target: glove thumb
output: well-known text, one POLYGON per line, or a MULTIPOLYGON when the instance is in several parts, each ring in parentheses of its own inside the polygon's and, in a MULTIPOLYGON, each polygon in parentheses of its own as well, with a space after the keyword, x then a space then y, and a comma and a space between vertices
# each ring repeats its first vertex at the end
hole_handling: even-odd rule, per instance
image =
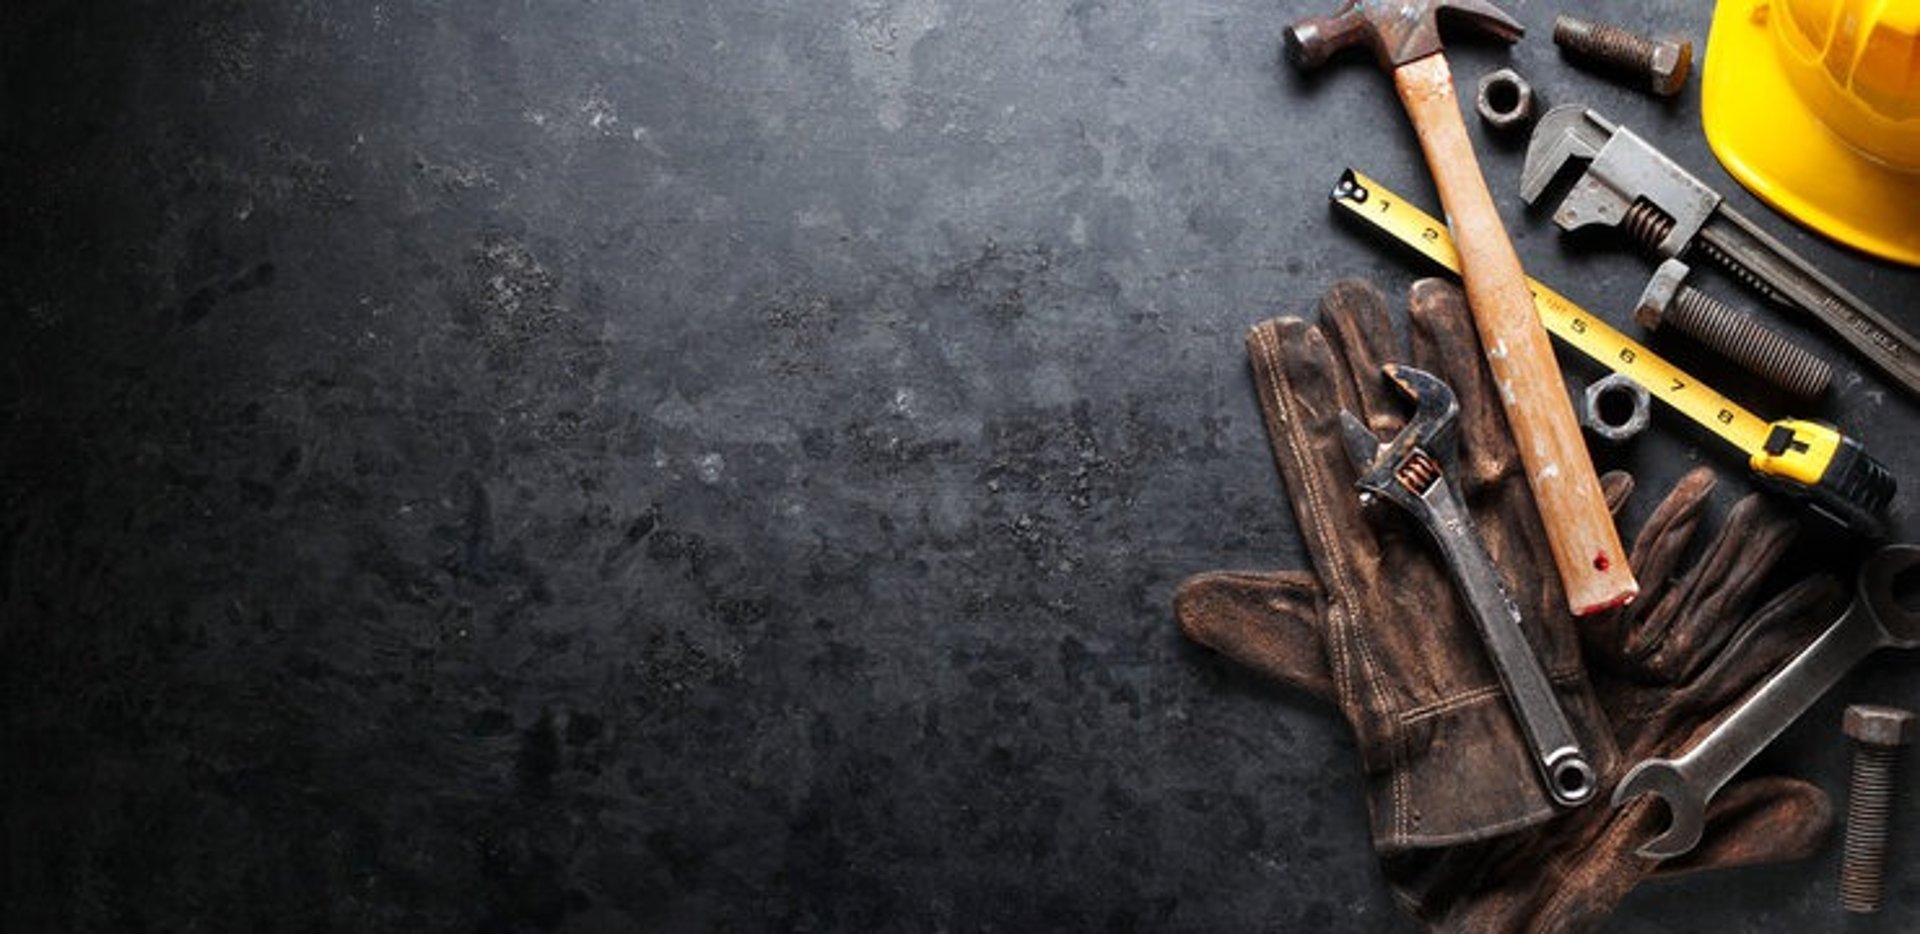
POLYGON ((1336 700, 1333 679, 1325 655, 1320 623, 1325 597, 1316 576, 1306 571, 1253 572, 1221 571, 1197 575, 1184 581, 1177 590, 1174 605, 1178 623, 1187 637, 1261 673, 1330 702, 1336 700))

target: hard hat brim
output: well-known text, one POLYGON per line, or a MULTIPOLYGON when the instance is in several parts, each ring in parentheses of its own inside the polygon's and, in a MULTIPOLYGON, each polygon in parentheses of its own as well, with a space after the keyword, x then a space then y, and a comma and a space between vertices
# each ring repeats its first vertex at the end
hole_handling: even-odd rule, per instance
POLYGON ((1704 59, 1702 83, 1702 122, 1709 146, 1728 172, 1767 204, 1831 239, 1873 255, 1907 265, 1920 266, 1920 172, 1902 171, 1865 155, 1835 134, 1803 100, 1778 60, 1766 19, 1765 0, 1722 0, 1717 5, 1704 59))

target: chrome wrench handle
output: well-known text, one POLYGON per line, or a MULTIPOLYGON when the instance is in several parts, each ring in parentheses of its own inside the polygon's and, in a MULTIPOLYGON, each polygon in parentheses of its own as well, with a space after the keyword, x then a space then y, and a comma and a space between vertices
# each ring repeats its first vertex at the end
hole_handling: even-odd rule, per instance
POLYGON ((1468 512, 1450 478, 1437 474, 1424 492, 1412 497, 1421 507, 1409 510, 1440 548, 1483 641, 1550 796, 1562 806, 1578 806, 1592 799, 1598 781, 1590 761, 1561 705, 1550 678, 1522 627, 1521 615, 1506 590, 1468 512))
POLYGON ((1358 475, 1356 485, 1363 505, 1386 499, 1410 513, 1436 542, 1482 639, 1550 797, 1561 806, 1575 806, 1591 800, 1597 788, 1597 777, 1521 624, 1521 616, 1507 592, 1463 501, 1442 465, 1455 449, 1458 401, 1451 388, 1435 375, 1409 366, 1389 364, 1383 368, 1393 385, 1415 402, 1416 412, 1393 439, 1384 443, 1350 411, 1340 412, 1344 448, 1358 475))

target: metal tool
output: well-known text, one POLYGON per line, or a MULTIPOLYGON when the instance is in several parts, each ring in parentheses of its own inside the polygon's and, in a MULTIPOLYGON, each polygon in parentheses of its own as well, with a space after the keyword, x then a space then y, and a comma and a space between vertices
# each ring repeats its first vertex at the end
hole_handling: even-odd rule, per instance
POLYGON ((1479 82, 1474 107, 1482 120, 1495 131, 1503 133, 1516 132, 1530 124, 1538 114, 1539 99, 1530 83, 1511 68, 1503 68, 1485 75, 1479 82))
POLYGON ((1889 375, 1910 394, 1920 396, 1920 341, 1827 277, 1730 207, 1712 189, 1632 132, 1576 105, 1551 109, 1535 126, 1522 173, 1522 199, 1533 204, 1570 161, 1591 160, 1553 217, 1565 231, 1593 225, 1624 226, 1633 237, 1667 257, 1679 257, 1695 247, 1769 298, 1811 314, 1889 375))
POLYGON ((1643 83, 1649 91, 1664 97, 1675 96, 1684 86, 1692 65, 1693 49, 1691 41, 1678 37, 1647 38, 1616 25, 1561 15, 1556 18, 1552 39, 1569 58, 1591 62, 1616 73, 1643 83))
POLYGON ((1524 271, 1489 191, 1469 139, 1441 41, 1438 14, 1446 12, 1448 24, 1468 24, 1507 42, 1518 38, 1523 28, 1486 0, 1348 0, 1333 16, 1300 20, 1285 31, 1289 57, 1302 67, 1314 67, 1342 48, 1365 46, 1391 73, 1460 248, 1462 283, 1485 358, 1499 388, 1499 401, 1516 440, 1528 482, 1571 612, 1583 616, 1628 602, 1638 591, 1547 335, 1532 312, 1524 271))
MULTIPOLYGON (((1894 476, 1853 440, 1829 425, 1800 419, 1765 420, 1653 353, 1537 280, 1528 280, 1536 314, 1546 329, 1562 342, 1611 370, 1632 378, 1667 405, 1743 453, 1756 480, 1778 493, 1803 502, 1822 515, 1867 537, 1883 535, 1888 509, 1897 491, 1894 476)), ((1347 168, 1329 196, 1337 208, 1392 237, 1443 268, 1459 272, 1459 258, 1444 224, 1374 179, 1347 168)))
POLYGON ((1914 742, 1918 724, 1913 712, 1900 708, 1875 705, 1850 705, 1843 714, 1843 730, 1855 747, 1850 779, 1839 897, 1844 911, 1869 914, 1878 911, 1883 899, 1890 812, 1897 786, 1896 779, 1901 753, 1914 742))
POLYGON ((1801 399, 1813 399, 1824 393, 1831 381, 1832 371, 1827 363, 1768 326, 1683 282, 1691 269, 1680 259, 1669 258, 1660 263, 1633 310, 1635 320, 1651 333, 1665 326, 1690 336, 1729 361, 1801 399))
POLYGON ((1898 586, 1914 587, 1913 573, 1920 571, 1920 545, 1890 545, 1871 553, 1859 573, 1855 598, 1841 617, 1789 662, 1758 686, 1702 740, 1677 759, 1646 759, 1635 765, 1615 789, 1613 803, 1618 806, 1642 794, 1653 793, 1665 800, 1672 819, 1667 831, 1637 850, 1643 856, 1662 860, 1689 852, 1702 837, 1706 807, 1718 790, 1866 656, 1881 648, 1920 648, 1920 610, 1904 606, 1898 586))
POLYGON ((1588 386, 1582 398, 1581 417, 1583 426, 1600 438, 1611 443, 1618 443, 1630 440, 1646 428, 1650 420, 1650 396, 1647 390, 1632 378, 1620 373, 1612 373, 1588 386), (1622 397, 1626 398, 1627 410, 1625 417, 1617 419, 1610 418, 1611 400, 1622 397))
POLYGON ((1453 463, 1459 402, 1450 387, 1436 376, 1415 368, 1390 364, 1383 369, 1396 387, 1414 402, 1417 410, 1394 440, 1383 444, 1352 412, 1341 412, 1344 445, 1359 477, 1356 483, 1363 504, 1386 500, 1410 512, 1437 543, 1484 642, 1551 798, 1565 807, 1590 801, 1597 787, 1595 773, 1558 700, 1552 684, 1522 628, 1520 613, 1510 598, 1444 465, 1453 463))

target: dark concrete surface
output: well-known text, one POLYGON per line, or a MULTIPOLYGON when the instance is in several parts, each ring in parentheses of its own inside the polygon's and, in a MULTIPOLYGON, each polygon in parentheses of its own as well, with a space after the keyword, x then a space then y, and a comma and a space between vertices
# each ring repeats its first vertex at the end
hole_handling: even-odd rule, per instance
MULTIPOLYGON (((1175 582, 1205 568, 1303 565, 1249 389, 1240 336, 1259 317, 1303 309, 1337 276, 1369 276, 1398 292, 1422 269, 1329 215, 1324 193, 1349 163, 1435 205, 1385 76, 1360 58, 1306 81, 1277 65, 1280 26, 1329 3, 866 0, 812 4, 614 0, 15 2, 0 10, 0 192, 7 228, 0 292, 0 652, 4 694, 4 930, 1361 931, 1402 929, 1369 853, 1350 740, 1331 713, 1182 642, 1168 608, 1175 582)), ((1505 2, 1532 30, 1517 47, 1455 43, 1462 83, 1510 62, 1555 103, 1586 101, 1655 139, 1851 287, 1910 325, 1920 274, 1849 255, 1765 212, 1714 165, 1698 133, 1698 82, 1669 106, 1564 67, 1546 36, 1557 3, 1505 2)), ((1912 930, 1920 925, 1920 822, 1907 807, 1886 915, 1851 924, 1835 907, 1837 844, 1805 863, 1650 885, 1625 904, 1617 930, 1912 930)), ((1616 243, 1566 241, 1514 196, 1520 153, 1473 130, 1529 271, 1621 324, 1650 262, 1616 243)), ((1911 656, 1871 662, 1756 765, 1842 788, 1839 707, 1852 699, 1920 705, 1911 656)), ((1916 409, 1818 332, 1787 321, 1841 366, 1836 395, 1812 414, 1840 421, 1912 484, 1916 409)), ((1652 435, 1606 458, 1658 485, 1697 461, 1727 468, 1720 511, 1745 487, 1731 454, 1661 410, 1652 435)), ((1705 36, 1708 3, 1584 4, 1588 13, 1705 36)), ((1815 532, 1795 561, 1843 569, 1845 541, 1815 532)), ((1765 413, 1787 412, 1746 382, 1720 379, 1765 413)))

